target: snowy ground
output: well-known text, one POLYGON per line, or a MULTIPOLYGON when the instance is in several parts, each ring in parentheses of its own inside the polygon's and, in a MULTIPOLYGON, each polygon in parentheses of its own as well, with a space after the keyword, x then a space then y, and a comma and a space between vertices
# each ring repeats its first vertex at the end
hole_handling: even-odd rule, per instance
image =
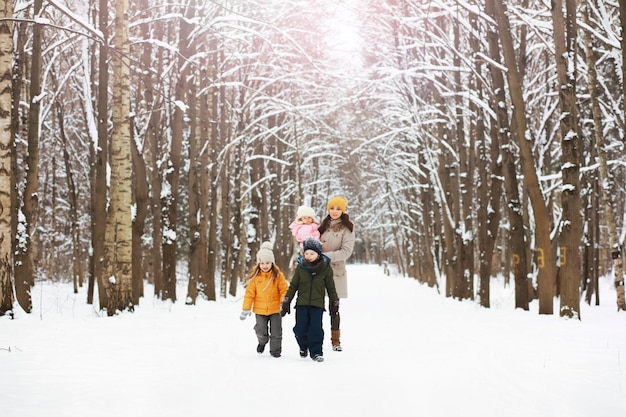
POLYGON ((450 300, 409 278, 384 275, 378 266, 352 265, 348 268, 350 298, 341 301, 343 352, 332 352, 326 337, 323 364, 300 358, 292 331, 294 314, 284 317, 283 356, 279 359, 257 354, 252 318, 240 322, 241 297, 211 302, 201 301, 195 306, 165 303, 146 296, 134 313, 107 318, 85 303, 85 289, 75 296, 70 284, 38 284, 33 291, 34 313, 27 315, 20 311, 14 320, 0 317, 0 411, 5 417, 144 417, 193 417, 197 416, 294 417, 318 416, 335 417, 387 416, 540 417, 546 416, 589 417, 623 416, 626 411, 626 313, 616 313, 615 294, 608 280, 602 280, 602 307, 581 306, 582 321, 538 315, 536 301, 529 312, 515 310, 512 289, 504 289, 494 280, 491 310, 480 308, 476 303, 450 300))

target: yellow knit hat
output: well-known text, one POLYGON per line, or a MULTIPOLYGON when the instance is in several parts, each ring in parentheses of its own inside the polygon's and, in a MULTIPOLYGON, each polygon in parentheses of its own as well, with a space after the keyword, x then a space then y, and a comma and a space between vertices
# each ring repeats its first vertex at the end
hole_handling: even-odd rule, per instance
POLYGON ((345 197, 341 196, 335 196, 328 201, 327 208, 328 209, 333 206, 340 207, 341 211, 345 213, 347 208, 347 200, 345 197))

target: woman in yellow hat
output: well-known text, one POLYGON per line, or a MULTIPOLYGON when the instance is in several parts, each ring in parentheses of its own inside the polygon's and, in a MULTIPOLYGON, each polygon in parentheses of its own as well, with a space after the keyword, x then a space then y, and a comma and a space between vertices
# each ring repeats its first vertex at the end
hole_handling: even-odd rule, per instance
MULTIPOLYGON (((330 264, 333 270, 336 290, 339 298, 348 298, 347 286, 346 261, 352 254, 355 242, 354 227, 353 223, 346 212, 347 208, 347 201, 345 197, 341 196, 335 196, 328 201, 327 206, 328 214, 323 220, 319 227, 320 237, 323 247, 323 253, 330 258, 330 264)), ((340 340, 340 317, 338 307, 331 310, 331 335, 332 347, 334 351, 342 351, 340 340)))

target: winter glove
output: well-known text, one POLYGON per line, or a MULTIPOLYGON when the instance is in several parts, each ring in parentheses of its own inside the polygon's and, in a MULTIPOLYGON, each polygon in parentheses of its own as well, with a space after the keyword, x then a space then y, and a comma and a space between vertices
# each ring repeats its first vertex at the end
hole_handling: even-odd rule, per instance
POLYGON ((330 303, 330 308, 329 306, 330 314, 331 316, 335 316, 338 315, 339 309, 339 300, 335 300, 330 303))
POLYGON ((249 310, 242 310, 241 314, 240 315, 240 320, 244 320, 249 316, 251 315, 251 311, 249 310))
POLYGON ((290 301, 288 297, 284 297, 283 302, 282 300, 280 312, 281 317, 283 317, 287 314, 290 314, 290 301))

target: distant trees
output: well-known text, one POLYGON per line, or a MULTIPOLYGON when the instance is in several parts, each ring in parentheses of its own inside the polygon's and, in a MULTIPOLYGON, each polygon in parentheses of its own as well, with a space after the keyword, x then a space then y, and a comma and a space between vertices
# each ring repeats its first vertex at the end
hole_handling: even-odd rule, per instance
MULTIPOLYGON (((387 86, 389 94, 379 94, 376 103, 367 102, 371 108, 384 109, 387 123, 380 136, 371 133, 365 141, 379 154, 407 141, 416 148, 410 153, 394 153, 408 158, 423 152, 431 157, 419 158, 418 172, 430 174, 425 188, 417 175, 408 175, 410 184, 393 188, 394 196, 384 195, 399 203, 396 212, 412 213, 402 221, 401 237, 391 234, 397 242, 411 241, 411 235, 436 237, 431 247, 436 271, 446 276, 446 295, 462 298, 466 275, 474 276, 464 259, 471 259, 471 253, 478 253, 481 305, 488 305, 488 287, 493 271, 514 272, 516 287, 516 306, 524 309, 537 290, 540 313, 552 314, 555 294, 560 296, 562 315, 577 316, 580 289, 592 292, 593 262, 582 262, 584 246, 605 247, 595 255, 607 257, 607 235, 585 233, 592 242, 582 243, 583 230, 595 231, 596 219, 582 215, 583 198, 592 198, 593 189, 582 189, 581 180, 593 186, 594 178, 587 178, 597 167, 587 158, 583 168, 577 168, 594 148, 588 146, 588 125, 579 112, 586 116, 585 85, 576 82, 580 53, 574 41, 581 29, 576 26, 574 3, 556 3, 553 11, 536 1, 510 2, 497 0, 483 2, 475 8, 453 1, 435 1, 422 8, 419 2, 371 2, 365 10, 372 32, 368 31, 367 68, 373 85, 387 86), (437 196, 431 210, 415 210, 412 205, 431 205, 432 195, 437 196), (465 198, 476 189, 480 192, 470 206, 465 198), (544 40, 554 38, 558 43, 556 53, 544 40), (466 250, 472 240, 477 240, 476 249, 466 250), (496 238, 496 253, 488 242, 496 238), (502 84, 502 74, 507 76, 508 85, 502 84), (555 53, 560 66, 553 65, 555 53), (472 166, 482 168, 472 174, 472 166)), ((620 101, 614 92, 595 90, 610 103, 604 109, 603 135, 615 144, 607 149, 623 149, 621 122, 620 101)), ((601 23, 589 32, 596 46, 613 37, 605 22, 616 24, 615 14, 591 1, 587 2, 601 23)), ((603 83, 612 84, 619 79, 608 64, 603 66, 603 83)), ((411 265, 416 259, 431 263, 422 253, 422 257, 399 256, 411 271, 421 271, 411 265)), ((384 174, 373 173, 382 181, 389 177, 390 159, 381 160, 384 174)), ((429 283, 429 273, 419 272, 413 276, 429 283)), ((401 253, 408 244, 386 243, 401 253)), ((617 163, 622 159, 617 151, 610 158, 617 163)), ((378 187, 369 199, 380 195, 378 187)), ((604 262, 604 272, 612 266, 604 262)))
MULTIPOLYGON (((323 0, 282 2, 186 0, 175 5, 150 0, 93 2, 72 11, 57 4, 39 10, 40 2, 20 10, 18 45, 13 46, 16 68, 27 82, 13 81, 12 128, 15 171, 6 171, 15 185, 2 190, 16 192, 11 201, 12 241, 31 240, 12 262, 13 288, 22 308, 29 311, 29 290, 35 279, 71 279, 78 290, 87 271, 88 299, 111 314, 136 304, 144 294, 143 282, 152 283, 156 297, 174 302, 232 296, 263 240, 272 240, 280 267, 290 268, 295 248, 287 227, 300 204, 308 204, 323 216, 327 197, 337 193, 347 194, 357 233, 356 261, 396 264, 402 273, 441 288, 446 296, 477 301, 488 308, 494 276, 515 282, 516 307, 524 309, 538 296, 540 314, 551 314, 558 295, 561 315, 579 317, 579 296, 597 294, 597 275, 614 269, 617 283, 623 282, 620 264, 607 258, 620 259, 624 228, 623 86, 615 51, 619 49, 620 8, 591 0, 554 2, 553 10, 540 1, 485 0, 472 5, 452 0, 372 1, 331 5, 323 0), (359 42, 344 38, 340 30, 352 30, 359 42), (579 26, 575 20, 582 8, 587 13, 579 26)), ((2 313, 13 309, 12 291, 3 290, 2 313)))

